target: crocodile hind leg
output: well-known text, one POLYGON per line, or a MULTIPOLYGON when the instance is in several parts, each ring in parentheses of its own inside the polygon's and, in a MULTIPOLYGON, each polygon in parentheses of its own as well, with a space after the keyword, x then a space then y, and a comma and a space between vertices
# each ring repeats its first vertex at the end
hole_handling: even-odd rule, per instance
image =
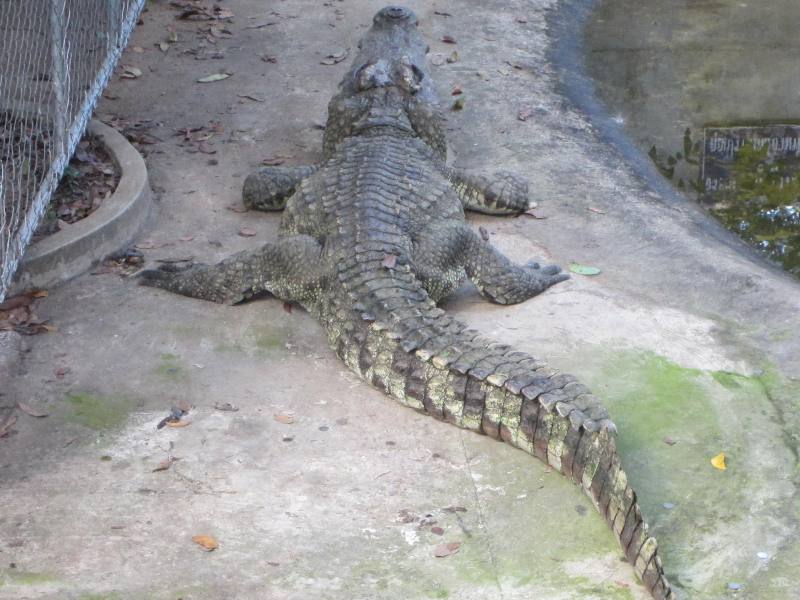
POLYGON ((251 173, 246 178, 243 186, 242 195, 245 206, 251 209, 267 211, 278 211, 283 210, 289 197, 293 194, 303 179, 313 174, 318 167, 313 165, 287 167, 277 166, 262 167, 251 173))
POLYGON ((537 262, 530 262, 525 265, 516 265, 466 225, 453 223, 443 226, 439 223, 427 229, 415 240, 413 262, 417 276, 436 301, 454 289, 461 282, 457 278, 459 269, 474 282, 483 296, 498 304, 512 304, 521 302, 540 293, 552 285, 568 279, 569 275, 560 272, 560 267, 553 265, 540 266, 537 262))
POLYGON ((514 174, 503 171, 499 171, 490 176, 470 172, 466 170, 454 168, 447 168, 445 174, 462 202, 464 208, 471 211, 494 215, 507 215, 518 214, 531 208, 535 205, 530 199, 529 194, 528 183, 514 174))
POLYGON ((286 301, 304 301, 319 290, 323 279, 323 270, 321 264, 321 246, 313 237, 302 235, 286 236, 257 249, 240 252, 214 265, 196 264, 183 268, 167 265, 140 273, 140 284, 160 288, 183 295, 225 304, 236 304, 266 291, 286 301))

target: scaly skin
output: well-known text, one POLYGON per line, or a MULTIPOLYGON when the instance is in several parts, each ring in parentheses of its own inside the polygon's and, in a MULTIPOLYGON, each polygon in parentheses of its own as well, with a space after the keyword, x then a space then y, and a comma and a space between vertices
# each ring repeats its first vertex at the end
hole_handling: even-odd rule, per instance
POLYGON ((254 251, 246 251, 213 266, 195 265, 183 270, 164 268, 143 272, 141 282, 192 297, 233 304, 265 291, 285 300, 299 302, 322 323, 333 348, 349 368, 402 403, 434 417, 512 444, 541 459, 582 487, 614 531, 627 558, 655 599, 673 598, 657 550, 620 463, 613 436, 615 428, 601 402, 572 376, 555 372, 542 361, 486 339, 437 308, 436 303, 469 277, 488 300, 504 304, 524 301, 567 278, 557 266, 515 265, 465 225, 464 208, 494 214, 515 214, 529 208, 527 185, 505 172, 487 178, 447 167, 443 122, 425 63, 426 45, 416 30, 416 17, 407 8, 387 7, 376 15, 352 67, 331 102, 324 142, 324 162, 315 166, 262 168, 247 178, 243 192, 246 205, 264 210, 284 210, 279 239, 254 251))

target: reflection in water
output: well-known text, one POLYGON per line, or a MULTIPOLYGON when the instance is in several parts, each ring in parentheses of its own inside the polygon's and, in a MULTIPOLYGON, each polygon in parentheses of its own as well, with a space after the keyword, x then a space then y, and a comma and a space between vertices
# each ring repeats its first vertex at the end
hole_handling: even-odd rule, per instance
POLYGON ((715 126, 782 124, 800 123, 800 39, 796 34, 796 25, 800 20, 800 3, 795 0, 772 0, 768 2, 748 2, 741 0, 684 0, 676 3, 659 0, 606 0, 598 8, 586 30, 587 64, 602 100, 624 124, 630 137, 650 156, 662 174, 687 193, 700 199, 725 225, 784 264, 787 269, 800 277, 800 185, 795 178, 800 162, 793 153, 773 154, 745 143, 729 167, 723 193, 707 188, 701 177, 704 127, 715 126))

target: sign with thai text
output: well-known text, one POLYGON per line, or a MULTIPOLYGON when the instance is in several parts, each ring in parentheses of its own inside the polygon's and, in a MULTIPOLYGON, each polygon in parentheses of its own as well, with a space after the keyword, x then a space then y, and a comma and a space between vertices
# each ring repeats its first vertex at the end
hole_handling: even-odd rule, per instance
POLYGON ((772 189, 781 189, 796 182, 800 171, 800 125, 770 125, 766 126, 710 127, 704 128, 704 137, 701 178, 707 197, 719 199, 736 193, 743 185, 761 187, 761 183, 768 183, 772 189))

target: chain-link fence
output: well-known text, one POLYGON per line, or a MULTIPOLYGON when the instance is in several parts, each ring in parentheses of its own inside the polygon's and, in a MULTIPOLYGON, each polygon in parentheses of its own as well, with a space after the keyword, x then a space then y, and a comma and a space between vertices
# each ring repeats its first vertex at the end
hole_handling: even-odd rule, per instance
POLYGON ((0 302, 4 297, 12 277, 66 165, 87 124, 98 97, 103 90, 137 20, 145 0, 0 0, 0 302))

